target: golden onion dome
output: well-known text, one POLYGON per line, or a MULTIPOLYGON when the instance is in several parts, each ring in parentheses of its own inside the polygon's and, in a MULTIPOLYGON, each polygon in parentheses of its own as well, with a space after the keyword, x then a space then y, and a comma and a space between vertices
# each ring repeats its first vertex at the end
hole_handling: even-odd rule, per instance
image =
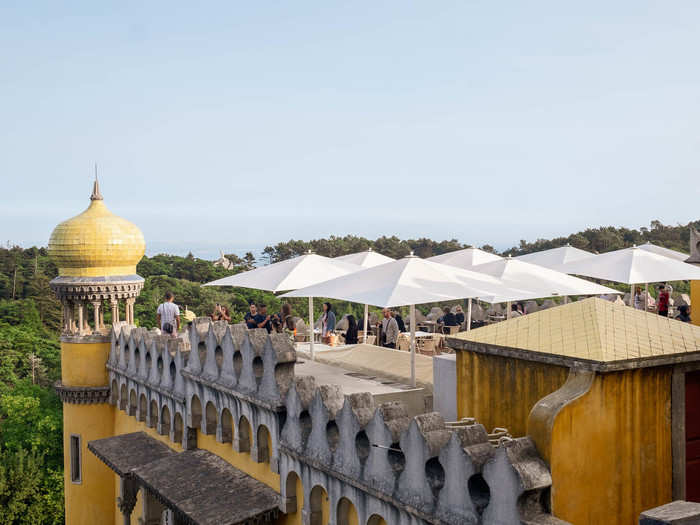
POLYGON ((59 224, 52 232, 49 242, 49 253, 58 267, 60 276, 86 277, 131 275, 136 273, 136 265, 144 255, 145 249, 144 237, 139 228, 127 220, 117 216, 108 210, 103 201, 97 180, 95 181, 90 205, 84 212, 59 224))

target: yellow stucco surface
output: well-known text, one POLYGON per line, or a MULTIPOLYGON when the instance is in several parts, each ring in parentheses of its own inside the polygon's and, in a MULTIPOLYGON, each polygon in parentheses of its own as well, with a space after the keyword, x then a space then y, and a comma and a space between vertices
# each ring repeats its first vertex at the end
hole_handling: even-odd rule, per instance
POLYGON ((700 326, 700 280, 690 281, 691 301, 691 320, 693 325, 700 326))
POLYGON ((66 386, 83 387, 108 386, 108 374, 105 364, 108 360, 110 349, 110 343, 75 343, 61 342, 62 383, 66 386))
POLYGON ((562 406, 552 419, 550 439, 537 440, 538 431, 533 432, 540 453, 549 464, 553 480, 551 497, 553 515, 577 525, 595 524, 628 525, 637 522, 640 512, 671 501, 672 479, 671 430, 671 370, 668 366, 624 371, 605 374, 596 374, 586 392, 562 406))
POLYGON ((458 417, 474 417, 490 431, 496 427, 506 427, 513 436, 526 436, 528 414, 538 400, 561 387, 565 383, 569 368, 466 351, 458 351, 456 355, 457 375, 457 407, 458 417))
POLYGON ((65 517, 67 525, 80 525, 90 523, 104 523, 104 515, 110 515, 115 505, 113 490, 113 472, 87 449, 88 442, 94 440, 114 435, 113 420, 113 406, 105 404, 76 404, 64 403, 63 410, 64 432, 63 430, 64 454, 65 517), (70 455, 70 437, 73 433, 81 437, 81 483, 71 482, 70 455))
POLYGON ((282 515, 279 520, 280 525, 302 525, 302 512, 304 500, 304 496, 303 485, 298 475, 295 481, 296 508, 296 512, 282 515))
POLYGON ((280 491, 280 475, 271 471, 269 463, 256 463, 249 453, 239 453, 234 450, 231 443, 221 443, 217 442, 214 435, 207 435, 197 431, 197 446, 202 449, 207 450, 221 457, 234 467, 246 473, 252 477, 266 484, 278 492, 280 491))

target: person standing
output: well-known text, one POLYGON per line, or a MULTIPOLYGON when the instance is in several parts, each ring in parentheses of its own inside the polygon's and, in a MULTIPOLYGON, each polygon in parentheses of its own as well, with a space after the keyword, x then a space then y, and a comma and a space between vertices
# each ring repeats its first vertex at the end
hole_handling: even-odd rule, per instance
POLYGON ((460 326, 465 323, 465 315, 464 313, 461 305, 457 305, 456 308, 455 317, 457 322, 460 326))
POLYGON ((633 300, 633 304, 635 309, 639 309, 646 310, 646 299, 643 294, 641 287, 636 287, 633 300))
POLYGON ((358 326, 354 316, 351 314, 347 316, 348 325, 345 336, 345 344, 350 345, 358 344, 358 326))
POLYGON ((668 317, 669 299, 670 299, 668 290, 667 290, 665 285, 659 285, 659 293, 657 303, 657 307, 658 315, 668 317))
POLYGON ((244 319, 245 324, 248 329, 252 329, 257 328, 257 324, 255 320, 257 313, 257 308, 254 303, 250 303, 249 308, 249 312, 245 314, 244 319))
POLYGON ((295 328, 294 320, 292 314, 292 309, 290 303, 284 303, 282 306, 281 311, 279 315, 279 319, 280 331, 285 331, 294 332, 295 328))
POLYGON ((271 316, 267 314, 267 307, 264 303, 257 306, 258 313, 255 318, 256 328, 265 328, 269 334, 272 330, 271 316))
POLYGON ((218 303, 215 306, 214 310, 210 317, 213 321, 226 320, 224 321, 231 322, 231 317, 227 307, 218 303))
POLYGON ((400 332, 405 332, 406 330, 405 324, 399 312, 395 311, 392 311, 391 315, 396 321, 400 332))
POLYGON ((157 321, 160 328, 163 333, 175 336, 179 332, 181 322, 179 308, 174 302, 174 296, 169 290, 165 294, 165 301, 157 307, 157 321))
POLYGON ((457 326, 459 325, 455 314, 451 312, 450 307, 446 306, 443 310, 443 316, 438 319, 438 323, 446 327, 457 326))
POLYGON ((336 320, 335 314, 332 310, 332 306, 328 301, 323 304, 323 310, 324 312, 321 318, 322 336, 322 341, 326 344, 330 343, 330 336, 333 332, 335 330, 336 320))
POLYGON ((395 348, 399 333, 398 325, 395 319, 391 315, 391 311, 387 308, 383 308, 383 315, 384 317, 381 324, 382 332, 382 346, 389 348, 395 348))

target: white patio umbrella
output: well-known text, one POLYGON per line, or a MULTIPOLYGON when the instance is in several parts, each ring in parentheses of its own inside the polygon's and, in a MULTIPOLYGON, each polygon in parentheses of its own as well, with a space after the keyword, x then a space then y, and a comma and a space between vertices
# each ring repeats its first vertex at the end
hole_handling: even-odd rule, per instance
POLYGON ((458 267, 464 269, 469 269, 474 266, 488 262, 503 259, 500 256, 477 248, 468 248, 431 257, 426 260, 458 267))
MULTIPOLYGON (((515 259, 561 272, 566 263, 595 256, 596 254, 573 247, 568 243, 564 246, 514 257, 515 259)), ((566 304, 568 296, 564 296, 564 301, 566 304)))
MULTIPOLYGON (((359 265, 364 268, 369 268, 394 261, 394 259, 376 252, 375 253, 370 247, 368 250, 364 251, 337 257, 335 259, 359 265)), ((364 304, 363 337, 363 343, 366 343, 368 327, 368 304, 364 304)))
MULTIPOLYGON (((464 269, 470 269, 477 265, 502 259, 500 256, 477 248, 466 248, 431 257, 428 260, 439 263, 453 266, 464 269)), ((472 298, 468 298, 467 304, 466 327, 467 332, 471 329, 472 305, 472 298)))
POLYGON ((688 254, 663 247, 648 242, 639 246, 640 249, 654 253, 674 259, 679 261, 684 262, 690 257, 688 254))
POLYGON ((511 312, 511 302, 522 300, 556 296, 615 294, 620 293, 615 290, 598 284, 537 265, 525 262, 510 257, 473 267, 473 271, 480 272, 496 277, 505 285, 517 291, 510 293, 482 297, 488 302, 493 303, 507 302, 506 314, 509 319, 511 312))
MULTIPOLYGON (((357 271, 362 268, 353 264, 317 255, 310 252, 309 253, 252 270, 223 278, 205 284, 202 286, 231 286, 257 289, 275 292, 294 290, 305 287, 357 271)), ((314 350, 313 332, 314 328, 313 309, 313 296, 309 296, 309 331, 310 353, 313 360, 314 350)))
POLYGON ((622 249, 601 254, 593 258, 576 261, 567 264, 565 268, 567 273, 592 277, 615 282, 630 284, 630 306, 634 306, 634 285, 643 283, 648 291, 648 283, 658 282, 700 279, 700 268, 638 247, 634 247, 622 249))
POLYGON ((568 244, 564 246, 523 255, 518 256, 513 259, 545 267, 559 272, 563 271, 564 267, 567 263, 592 257, 596 254, 573 247, 568 244))
POLYGON ((336 257, 333 259, 346 262, 367 268, 377 266, 385 263, 394 261, 394 259, 374 251, 371 248, 365 251, 364 251, 336 257))
POLYGON ((517 289, 516 293, 489 296, 484 298, 489 302, 503 302, 556 296, 577 295, 596 295, 612 293, 616 294, 620 292, 607 287, 557 271, 509 257, 474 267, 472 271, 483 273, 498 278, 505 285, 513 289, 517 289))
POLYGON ((489 276, 426 260, 411 255, 396 261, 377 266, 284 294, 282 297, 303 297, 320 296, 384 307, 392 307, 410 305, 411 347, 411 385, 415 387, 415 305, 430 302, 437 302, 486 295, 511 293, 498 280, 489 276))

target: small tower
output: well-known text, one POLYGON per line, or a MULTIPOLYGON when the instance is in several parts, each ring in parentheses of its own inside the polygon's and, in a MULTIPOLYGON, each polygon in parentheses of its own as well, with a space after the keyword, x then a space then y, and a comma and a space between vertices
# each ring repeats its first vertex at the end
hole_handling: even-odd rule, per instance
POLYGON ((105 205, 96 178, 88 208, 82 213, 56 226, 49 239, 49 253, 58 267, 59 275, 49 283, 63 306, 63 324, 61 344, 62 378, 56 389, 63 403, 66 524, 104 523, 104 517, 114 514, 115 481, 113 473, 93 455, 86 452, 89 441, 114 435, 114 409, 109 403, 110 390, 106 366, 110 349, 110 326, 105 326, 105 309, 110 308, 110 323, 126 322, 133 325, 133 305, 145 282, 136 273, 136 266, 146 250, 142 232, 130 222, 111 213, 105 205))

